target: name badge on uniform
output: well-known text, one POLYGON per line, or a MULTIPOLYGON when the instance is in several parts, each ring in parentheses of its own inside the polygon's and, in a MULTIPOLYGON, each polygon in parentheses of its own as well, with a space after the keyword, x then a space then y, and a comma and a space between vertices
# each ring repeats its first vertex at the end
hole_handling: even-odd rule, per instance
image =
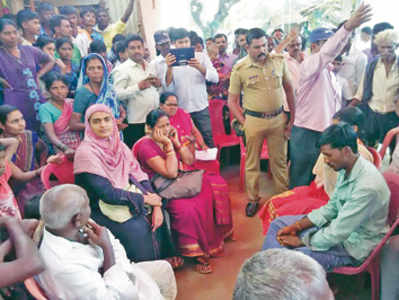
POLYGON ((248 77, 247 86, 249 87, 255 85, 259 80, 259 76, 257 75, 253 75, 248 77))
POLYGON ((247 79, 250 81, 256 81, 257 80, 259 76, 258 75, 255 75, 251 76, 247 79))

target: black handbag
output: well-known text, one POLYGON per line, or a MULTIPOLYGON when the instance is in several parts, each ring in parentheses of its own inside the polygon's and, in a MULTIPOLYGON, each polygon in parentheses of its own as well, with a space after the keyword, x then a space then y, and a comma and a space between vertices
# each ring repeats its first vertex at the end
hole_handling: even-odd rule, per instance
POLYGON ((195 170, 191 171, 179 171, 178 176, 172 179, 167 178, 158 174, 154 175, 151 181, 154 188, 157 194, 159 194, 163 198, 169 200, 173 199, 186 198, 190 198, 195 196, 199 194, 201 190, 202 186, 202 181, 204 170, 195 170))

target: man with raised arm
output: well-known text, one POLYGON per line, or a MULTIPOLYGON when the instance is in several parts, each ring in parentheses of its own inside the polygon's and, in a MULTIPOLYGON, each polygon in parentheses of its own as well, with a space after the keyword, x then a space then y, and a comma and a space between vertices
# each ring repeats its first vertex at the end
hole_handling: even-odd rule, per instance
POLYGON ((352 31, 364 23, 370 20, 371 16, 371 9, 369 5, 362 4, 348 20, 334 35, 332 31, 325 28, 318 28, 312 31, 309 38, 311 45, 311 54, 300 64, 300 73, 299 86, 296 96, 296 116, 292 132, 290 143, 290 188, 303 185, 309 185, 313 178, 312 169, 319 155, 319 150, 316 145, 323 131, 331 124, 334 113, 338 111, 341 106, 341 101, 337 87, 338 85, 335 76, 332 71, 332 63, 337 56, 341 53, 347 43, 352 31))
POLYGON ((128 21, 133 11, 134 4, 134 0, 129 0, 127 7, 122 17, 117 22, 110 24, 110 18, 108 10, 104 8, 100 7, 96 12, 97 22, 97 26, 96 30, 103 35, 104 41, 108 51, 112 48, 112 41, 115 36, 119 34, 123 33, 126 28, 126 24, 128 21))

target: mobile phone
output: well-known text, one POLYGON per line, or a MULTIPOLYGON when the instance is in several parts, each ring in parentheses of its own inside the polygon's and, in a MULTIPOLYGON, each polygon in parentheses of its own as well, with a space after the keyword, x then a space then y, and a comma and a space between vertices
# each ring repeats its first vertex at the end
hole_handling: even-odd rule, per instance
POLYGON ((152 74, 150 74, 146 79, 146 80, 150 80, 157 79, 157 76, 152 74))
POLYGON ((175 130, 174 132, 173 128, 171 128, 168 133, 168 137, 174 137, 175 135, 175 130))
POLYGON ((190 60, 190 59, 194 58, 194 48, 190 47, 191 48, 184 48, 170 49, 170 53, 174 55, 176 58, 176 62, 171 66, 180 66, 187 65, 190 60))
POLYGON ((0 243, 4 242, 5 241, 9 238, 8 231, 6 227, 7 226, 2 226, 0 229, 0 243))

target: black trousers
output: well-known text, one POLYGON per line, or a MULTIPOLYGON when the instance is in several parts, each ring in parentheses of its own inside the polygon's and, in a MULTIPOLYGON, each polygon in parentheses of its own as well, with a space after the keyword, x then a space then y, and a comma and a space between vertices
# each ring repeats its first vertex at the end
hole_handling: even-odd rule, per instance
POLYGON ((298 186, 309 185, 314 177, 312 171, 315 164, 320 153, 320 149, 316 146, 322 133, 301 127, 293 126, 289 145, 290 153, 290 182, 289 187, 292 189, 298 186))
POLYGON ((190 113, 190 114, 195 125, 198 129, 202 135, 205 142, 208 147, 211 148, 215 147, 214 141, 213 139, 212 130, 209 112, 208 107, 203 110, 196 112, 194 112, 190 113))
POLYGON ((395 112, 381 113, 376 112, 371 109, 368 104, 362 104, 358 107, 365 113, 365 120, 364 125, 365 131, 364 133, 360 133, 360 137, 366 140, 367 144, 370 146, 374 146, 378 142, 382 143, 388 131, 398 126, 399 124, 399 118, 395 112))

